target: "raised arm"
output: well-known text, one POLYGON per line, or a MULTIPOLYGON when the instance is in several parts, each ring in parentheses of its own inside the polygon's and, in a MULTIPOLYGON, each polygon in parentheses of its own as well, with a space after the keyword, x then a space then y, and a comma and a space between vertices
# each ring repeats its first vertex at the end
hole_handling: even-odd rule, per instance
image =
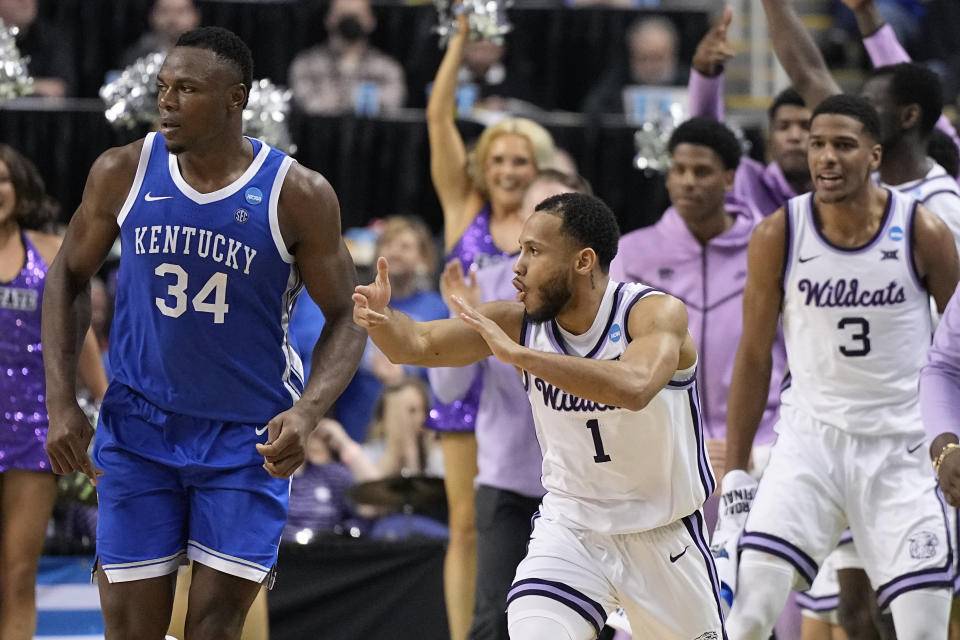
POLYGON ((776 339, 779 313, 782 300, 781 277, 784 258, 784 240, 786 233, 785 212, 782 208, 759 224, 752 236, 748 249, 748 276, 743 298, 743 327, 734 365, 728 402, 727 421, 727 470, 747 470, 753 441, 766 407, 771 377, 773 345, 776 339))
MULTIPOLYGON (((373 283, 356 287, 354 295, 354 322, 367 329, 372 340, 392 362, 430 367, 460 367, 475 363, 491 355, 491 351, 484 340, 458 317, 427 322, 416 322, 404 314, 388 307, 390 292, 387 260, 380 256, 376 278, 373 283)), ((494 321, 507 337, 515 342, 519 340, 523 314, 523 305, 516 302, 495 302, 481 305, 480 310, 494 321)))
POLYGON ((433 185, 441 204, 444 220, 445 245, 447 250, 452 248, 469 222, 468 206, 473 189, 466 169, 467 155, 464 143, 455 123, 457 77, 469 33, 466 16, 462 15, 458 17, 458 31, 450 37, 446 51, 436 75, 427 104, 426 115, 430 149, 430 166, 433 185))
POLYGON ((515 366, 575 396, 598 403, 637 411, 643 409, 667 383, 678 369, 692 366, 696 361, 696 349, 687 332, 687 314, 683 303, 671 296, 657 295, 640 300, 632 309, 627 324, 632 340, 620 360, 598 360, 538 351, 504 340, 491 322, 469 306, 460 303, 461 316, 486 340, 495 356, 502 361, 515 366))
POLYGON ((763 0, 770 38, 777 57, 791 80, 791 84, 802 96, 805 104, 812 108, 829 96, 841 93, 840 88, 832 77, 818 48, 789 0, 763 0))
POLYGON ((82 471, 96 484, 96 473, 86 449, 94 432, 76 402, 75 386, 81 349, 90 324, 90 301, 89 280, 99 270, 119 232, 117 217, 135 176, 142 140, 124 147, 108 150, 97 159, 89 173, 80 205, 72 218, 61 247, 49 270, 44 290, 42 318, 42 337, 48 409, 50 424, 46 446, 53 472, 60 474, 82 471))
MULTIPOLYGON (((911 62, 911 58, 899 42, 893 29, 886 22, 873 0, 843 0, 844 4, 853 11, 864 46, 874 67, 878 67, 907 62, 911 62)), ((946 116, 941 115, 935 126, 948 135, 960 149, 960 137, 955 129, 946 116)))
POLYGON ((720 121, 724 121, 723 89, 724 85, 723 64, 735 54, 727 42, 726 33, 732 19, 732 8, 726 7, 720 22, 710 29, 697 46, 693 57, 692 68, 688 84, 688 94, 690 117, 706 116, 720 121))

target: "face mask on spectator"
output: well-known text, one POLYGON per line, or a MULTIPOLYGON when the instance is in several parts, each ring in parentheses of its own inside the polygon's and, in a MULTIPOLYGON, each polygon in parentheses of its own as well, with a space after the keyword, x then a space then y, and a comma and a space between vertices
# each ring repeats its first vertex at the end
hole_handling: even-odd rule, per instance
POLYGON ((346 15, 336 24, 336 30, 343 39, 349 42, 355 42, 363 38, 367 35, 363 25, 358 18, 352 15, 346 15))

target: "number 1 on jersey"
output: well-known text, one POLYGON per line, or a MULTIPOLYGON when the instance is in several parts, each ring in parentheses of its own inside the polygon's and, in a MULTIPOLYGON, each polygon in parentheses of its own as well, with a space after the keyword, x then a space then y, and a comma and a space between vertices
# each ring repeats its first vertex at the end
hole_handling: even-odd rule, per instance
POLYGON ((598 420, 592 419, 587 421, 586 426, 591 432, 596 452, 594 456, 594 461, 597 463, 603 463, 611 460, 611 457, 605 453, 600 433, 600 426, 598 420))

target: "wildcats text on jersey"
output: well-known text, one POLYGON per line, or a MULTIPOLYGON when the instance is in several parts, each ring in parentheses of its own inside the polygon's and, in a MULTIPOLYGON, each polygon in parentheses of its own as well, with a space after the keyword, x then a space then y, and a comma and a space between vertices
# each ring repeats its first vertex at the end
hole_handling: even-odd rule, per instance
POLYGON ((0 308, 21 311, 35 311, 38 307, 38 294, 37 290, 8 287, 0 287, 0 308))
POLYGON ((617 410, 621 407, 603 404, 577 397, 561 390, 550 383, 534 376, 534 386, 542 393, 544 406, 556 411, 573 412, 588 412, 617 410))
POLYGON ((170 225, 136 226, 134 230, 135 250, 136 255, 147 254, 172 254, 195 255, 220 263, 249 275, 251 264, 258 251, 243 243, 218 233, 190 226, 170 225))
POLYGON ((907 302, 904 287, 895 281, 891 281, 885 288, 867 289, 861 291, 859 278, 852 278, 848 281, 844 278, 840 278, 835 281, 831 278, 821 282, 803 278, 797 283, 798 290, 806 295, 805 305, 820 307, 866 307, 887 306, 907 302))

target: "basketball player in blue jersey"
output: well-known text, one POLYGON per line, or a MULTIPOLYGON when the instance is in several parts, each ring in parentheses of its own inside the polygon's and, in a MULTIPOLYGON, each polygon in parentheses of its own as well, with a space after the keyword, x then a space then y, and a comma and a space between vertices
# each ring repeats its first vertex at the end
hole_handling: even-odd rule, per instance
MULTIPOLYGON (((890 608, 898 638, 916 640, 946 638, 955 558, 945 512, 925 451, 917 386, 931 338, 930 295, 942 312, 955 288, 960 272, 954 241, 944 222, 907 194, 876 185, 870 177, 881 161, 880 118, 866 99, 836 94, 815 107, 811 120, 808 159, 815 191, 794 198, 758 226, 748 249, 748 279, 744 295, 744 327, 736 358, 728 411, 728 459, 731 470, 723 480, 724 492, 736 483, 747 522, 738 543, 741 549, 736 594, 727 624, 731 640, 766 640, 793 586, 806 589, 848 526, 881 610, 890 608), (777 441, 758 487, 745 473, 751 443, 766 402, 773 342, 778 326, 781 318, 790 372, 783 386, 777 441)), ((735 558, 737 551, 715 539, 715 545, 735 558)), ((741 517, 724 511, 722 518, 741 517)))
POLYGON ((492 355, 519 370, 518 382, 526 389, 543 455, 542 477, 545 494, 525 558, 520 564, 507 599, 509 636, 516 640, 585 640, 594 638, 615 606, 623 606, 638 637, 666 640, 724 638, 715 569, 706 542, 700 507, 715 485, 704 446, 695 379, 697 352, 687 330, 687 311, 679 300, 643 284, 614 282, 607 275, 620 238, 614 214, 597 198, 568 192, 542 200, 522 229, 514 282, 520 300, 487 303, 475 309, 454 295, 459 318, 420 323, 391 308, 387 261, 380 257, 376 282, 356 288, 354 318, 393 362, 435 367, 466 366, 492 355))
POLYGON ((341 237, 337 198, 326 180, 263 142, 242 136, 242 114, 253 78, 249 48, 234 34, 221 28, 199 28, 183 35, 157 74, 160 131, 127 146, 106 151, 92 166, 83 196, 49 276, 42 323, 51 428, 47 448, 54 472, 84 471, 97 486, 100 507, 96 565, 107 638, 161 640, 168 628, 177 566, 194 559, 185 635, 192 640, 238 638, 248 609, 263 583, 269 586, 287 510, 290 474, 303 462, 306 437, 355 372, 366 337, 352 321, 350 298, 356 283, 355 270, 341 237), (115 377, 104 399, 91 460, 86 449, 93 433, 73 398, 80 339, 90 317, 89 284, 119 234, 123 244, 110 358, 115 377), (290 310, 303 283, 327 320, 312 356, 312 377, 304 386, 300 362, 286 335, 290 310))

